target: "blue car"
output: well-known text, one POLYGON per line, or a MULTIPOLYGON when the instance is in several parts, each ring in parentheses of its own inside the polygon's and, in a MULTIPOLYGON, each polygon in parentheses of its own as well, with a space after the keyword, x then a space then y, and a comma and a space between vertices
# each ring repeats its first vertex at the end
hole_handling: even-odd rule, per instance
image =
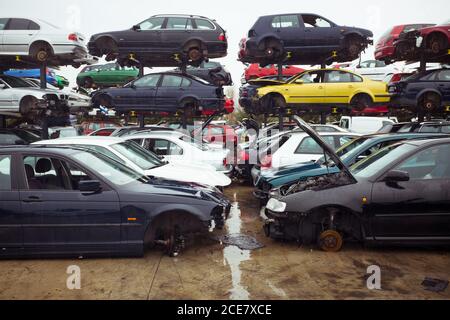
MULTIPOLYGON (((3 73, 6 75, 22 78, 29 78, 40 79, 40 69, 23 69, 25 70, 17 69, 11 69, 3 73)), ((47 68, 46 72, 46 76, 47 82, 48 83, 54 86, 58 87, 58 82, 56 74, 52 69, 47 68)))
POLYGON ((147 246, 162 245, 171 256, 175 255, 183 248, 185 237, 200 232, 208 233, 211 229, 223 227, 231 207, 230 203, 218 189, 195 184, 147 177, 106 156, 88 149, 71 147, 14 146, 0 148, 0 257, 34 257, 59 256, 77 257, 82 256, 142 256, 147 246))
MULTIPOLYGON (((292 185, 300 181, 313 177, 320 176, 331 173, 338 173, 339 170, 330 159, 326 159, 323 157, 315 162, 310 162, 297 164, 263 172, 255 179, 255 187, 254 196, 260 200, 262 206, 267 202, 270 190, 281 187, 281 191, 286 190, 292 185)), ((336 151, 336 153, 347 168, 371 155, 384 147, 391 145, 403 140, 449 136, 441 134, 407 133, 402 134, 379 134, 364 136, 353 140, 336 151)))

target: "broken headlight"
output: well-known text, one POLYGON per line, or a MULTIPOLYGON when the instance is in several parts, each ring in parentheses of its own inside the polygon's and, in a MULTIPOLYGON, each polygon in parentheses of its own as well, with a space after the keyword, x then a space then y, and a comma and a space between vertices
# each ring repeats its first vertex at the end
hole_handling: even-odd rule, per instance
POLYGON ((280 213, 285 212, 287 205, 285 202, 282 202, 274 198, 271 198, 268 202, 266 206, 267 209, 274 212, 280 213))

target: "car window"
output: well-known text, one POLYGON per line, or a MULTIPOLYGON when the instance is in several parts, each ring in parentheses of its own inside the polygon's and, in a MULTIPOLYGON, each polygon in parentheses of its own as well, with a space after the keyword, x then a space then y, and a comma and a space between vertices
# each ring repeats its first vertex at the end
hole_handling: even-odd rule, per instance
POLYGON ((331 23, 328 21, 320 17, 313 15, 302 15, 302 18, 304 22, 305 27, 308 28, 326 27, 327 28, 332 27, 331 23))
POLYGON ((118 152, 144 170, 149 170, 163 163, 146 150, 139 145, 131 141, 126 141, 128 142, 124 142, 111 145, 111 147, 118 152))
POLYGON ((7 18, 0 18, 0 30, 3 30, 5 27, 9 19, 7 18))
POLYGON ((196 29, 205 30, 214 30, 215 28, 215 27, 210 21, 203 19, 195 19, 196 27, 196 29))
POLYGON ((160 77, 159 73, 158 75, 148 75, 136 80, 137 81, 132 82, 132 84, 136 87, 140 88, 141 87, 156 87, 160 78, 160 77))
POLYGON ((65 168, 60 160, 55 158, 44 157, 28 155, 23 158, 23 161, 29 190, 71 190, 72 188, 65 168))
POLYGON ((439 81, 450 81, 450 70, 443 70, 438 73, 438 77, 437 77, 439 81))
POLYGON ((29 28, 31 21, 27 19, 22 19, 14 18, 12 19, 11 19, 7 27, 7 30, 30 30, 29 28))
POLYGON ((211 134, 214 135, 222 135, 224 133, 224 129, 220 127, 212 127, 211 130, 211 134))
POLYGON ((97 152, 98 152, 115 160, 124 164, 127 164, 122 159, 117 156, 112 152, 106 148, 104 147, 93 145, 79 145, 81 146, 94 151, 97 152))
POLYGON ((191 80, 187 79, 188 78, 183 78, 181 86, 184 87, 190 87, 192 83, 191 80))
POLYGON ((438 73, 436 72, 432 72, 428 74, 427 74, 424 76, 420 77, 420 80, 423 81, 435 81, 437 77, 438 73))
POLYGON ((176 144, 172 142, 170 144, 169 154, 172 155, 182 155, 183 153, 183 149, 179 146, 176 144))
POLYGON ((371 177, 377 174, 390 163, 397 160, 399 157, 415 148, 414 146, 407 144, 395 144, 381 150, 370 156, 362 161, 358 162, 350 168, 351 172, 358 177, 367 178, 371 177))
MULTIPOLYGON (((295 151, 295 154, 321 154, 324 152, 322 148, 315 140, 310 137, 307 137, 302 140, 295 151)), ((334 137, 332 136, 325 136, 327 137, 322 137, 328 145, 330 145, 333 149, 334 147, 334 137)))
POLYGON ((40 26, 36 23, 32 21, 31 20, 28 28, 28 30, 40 30, 40 26))
POLYGON ((4 81, 6 83, 11 87, 14 88, 33 87, 34 86, 20 78, 9 76, 4 75, 0 75, 0 79, 4 81))
POLYGON ((275 29, 282 28, 299 28, 299 20, 297 15, 284 15, 282 16, 278 16, 273 18, 272 23, 272 28, 277 28, 275 29))
POLYGON ((192 26, 191 19, 187 18, 179 17, 169 17, 167 20, 166 30, 167 29, 172 29, 179 30, 192 29, 192 26))
POLYGON ((301 81, 306 84, 311 83, 320 83, 323 76, 323 72, 321 71, 317 71, 313 72, 307 72, 305 73, 297 79, 294 81, 301 81))
POLYGON ((408 172, 411 180, 449 179, 450 177, 450 163, 448 160, 448 156, 450 153, 450 144, 446 144, 429 148, 414 155, 398 166, 395 170, 408 172))
POLYGON ((345 145, 354 139, 356 137, 346 136, 338 136, 338 143, 339 143, 338 147, 345 145))
POLYGON ((26 144, 26 142, 15 134, 7 132, 0 132, 0 145, 11 145, 22 144, 26 144))
POLYGON ((347 72, 341 71, 329 71, 325 72, 325 82, 328 83, 342 83, 353 82, 352 79, 352 74, 347 72))
POLYGON ((144 143, 144 148, 160 156, 165 156, 169 154, 169 149, 170 141, 163 139, 146 139, 144 143))
POLYGON ((11 190, 11 156, 9 155, 0 155, 0 190, 11 190))
POLYGON ((183 80, 183 78, 179 76, 169 75, 165 75, 162 82, 162 87, 180 87, 183 80))
POLYGON ((142 30, 157 30, 162 29, 163 24, 165 19, 164 17, 154 17, 142 22, 139 26, 141 31, 142 30))

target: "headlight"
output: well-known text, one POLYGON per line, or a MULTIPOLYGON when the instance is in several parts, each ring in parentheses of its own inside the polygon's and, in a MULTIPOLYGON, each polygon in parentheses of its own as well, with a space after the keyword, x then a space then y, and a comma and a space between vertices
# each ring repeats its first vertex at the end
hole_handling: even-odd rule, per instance
POLYGON ((274 198, 271 198, 268 202, 266 206, 267 209, 271 211, 281 213, 285 211, 287 204, 278 200, 274 198))

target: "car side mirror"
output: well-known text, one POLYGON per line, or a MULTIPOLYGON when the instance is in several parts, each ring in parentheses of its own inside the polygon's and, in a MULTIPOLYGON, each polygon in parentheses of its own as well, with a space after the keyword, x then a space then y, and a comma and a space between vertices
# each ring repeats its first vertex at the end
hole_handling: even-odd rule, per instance
POLYGON ((410 177, 408 172, 404 171, 396 170, 392 170, 385 175, 384 181, 390 183, 405 182, 410 181, 410 177))
POLYGON ((80 181, 78 184, 78 187, 81 192, 86 193, 96 193, 100 191, 101 189, 101 185, 100 181, 94 180, 88 180, 84 181, 80 181))
POLYGON ((133 25, 132 30, 136 31, 140 31, 141 29, 139 25, 133 25))

